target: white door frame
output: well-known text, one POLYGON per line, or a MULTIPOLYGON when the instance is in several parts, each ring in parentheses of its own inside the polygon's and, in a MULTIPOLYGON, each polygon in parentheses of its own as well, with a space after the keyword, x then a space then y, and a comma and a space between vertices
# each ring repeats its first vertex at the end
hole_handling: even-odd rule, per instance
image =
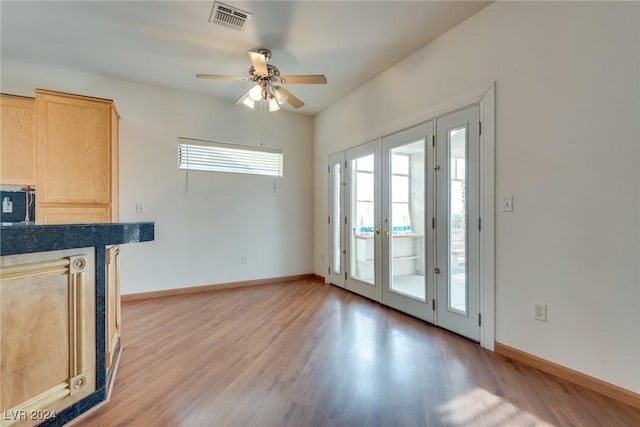
POLYGON ((480 342, 481 346, 492 351, 494 350, 495 336, 495 202, 495 82, 492 82, 479 99, 481 123, 480 146, 480 213, 482 220, 482 229, 480 235, 480 303, 482 318, 480 333, 480 342))

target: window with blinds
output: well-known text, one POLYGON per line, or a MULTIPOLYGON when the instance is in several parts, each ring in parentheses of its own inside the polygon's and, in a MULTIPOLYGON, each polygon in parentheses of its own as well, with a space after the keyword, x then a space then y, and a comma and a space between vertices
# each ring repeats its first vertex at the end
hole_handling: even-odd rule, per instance
POLYGON ((238 145, 179 137, 178 148, 178 169, 262 175, 278 177, 283 177, 283 150, 263 147, 238 145))

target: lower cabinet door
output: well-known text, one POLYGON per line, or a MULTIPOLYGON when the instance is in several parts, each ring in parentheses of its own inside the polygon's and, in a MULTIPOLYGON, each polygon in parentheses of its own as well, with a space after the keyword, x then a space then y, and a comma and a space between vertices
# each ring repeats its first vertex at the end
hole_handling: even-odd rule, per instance
POLYGON ((5 256, 0 259, 0 337, 0 356, 1 366, 0 379, 0 425, 32 426, 55 417, 56 413, 94 392, 96 388, 95 305, 95 261, 94 248, 87 248, 20 255, 5 256))
POLYGON ((117 354, 120 341, 121 308, 120 293, 120 278, 119 274, 120 266, 120 246, 111 246, 106 249, 106 265, 105 269, 106 275, 106 290, 107 294, 106 303, 106 366, 108 370, 112 369, 112 365, 117 354))

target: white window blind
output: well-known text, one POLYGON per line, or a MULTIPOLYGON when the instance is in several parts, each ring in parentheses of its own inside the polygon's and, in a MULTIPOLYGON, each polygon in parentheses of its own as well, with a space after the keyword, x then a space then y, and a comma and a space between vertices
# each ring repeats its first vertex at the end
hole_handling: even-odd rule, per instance
POLYGON ((186 138, 178 137, 178 169, 207 171, 263 175, 279 177, 283 177, 283 150, 277 149, 253 146, 247 146, 186 138))

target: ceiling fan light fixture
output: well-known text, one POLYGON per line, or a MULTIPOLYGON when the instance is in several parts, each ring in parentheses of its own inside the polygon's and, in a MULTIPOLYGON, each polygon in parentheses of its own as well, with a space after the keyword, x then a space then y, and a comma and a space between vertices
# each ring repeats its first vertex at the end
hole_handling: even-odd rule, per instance
POLYGON ((269 105, 269 112, 274 112, 280 110, 280 107, 275 97, 271 96, 268 101, 269 105))
POLYGON ((262 99, 262 94, 263 90, 261 86, 257 83, 249 92, 249 97, 254 101, 258 101, 262 99))
POLYGON ((255 102, 248 94, 242 102, 245 105, 252 109, 254 108, 255 102))

